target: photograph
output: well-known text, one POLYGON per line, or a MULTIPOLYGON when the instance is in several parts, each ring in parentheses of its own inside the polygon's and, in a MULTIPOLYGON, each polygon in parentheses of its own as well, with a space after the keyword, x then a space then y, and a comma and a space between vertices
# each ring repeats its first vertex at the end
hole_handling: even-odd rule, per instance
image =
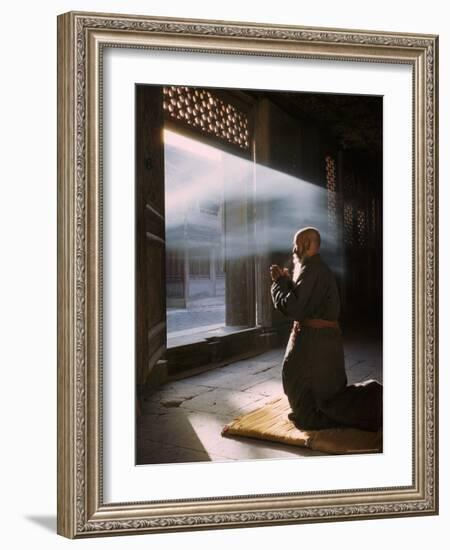
POLYGON ((383 452, 383 100, 381 96, 143 84, 135 83, 135 250, 136 464, 150 464, 311 457, 327 455, 383 452))

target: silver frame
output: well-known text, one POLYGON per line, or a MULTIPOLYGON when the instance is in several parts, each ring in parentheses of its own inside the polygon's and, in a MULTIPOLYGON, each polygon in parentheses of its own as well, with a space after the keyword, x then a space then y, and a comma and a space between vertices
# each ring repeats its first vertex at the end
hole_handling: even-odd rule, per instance
POLYGON ((438 49, 438 36, 431 35, 352 30, 139 16, 71 12, 58 16, 58 511, 57 532, 69 538, 211 528, 222 528, 339 520, 438 514, 438 355, 437 263, 438 243, 437 192, 438 49), (105 504, 102 497, 102 205, 101 105, 102 51, 104 46, 277 56, 410 64, 413 69, 413 294, 414 311, 413 330, 413 481, 412 486, 271 495, 261 495, 105 504))

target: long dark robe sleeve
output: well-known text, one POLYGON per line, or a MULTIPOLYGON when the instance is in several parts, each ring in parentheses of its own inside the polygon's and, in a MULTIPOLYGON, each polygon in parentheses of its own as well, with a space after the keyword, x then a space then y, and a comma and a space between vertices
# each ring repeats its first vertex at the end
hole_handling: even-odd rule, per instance
POLYGON ((306 264, 303 268, 296 284, 289 278, 285 276, 280 277, 278 280, 273 282, 271 288, 271 294, 274 307, 286 316, 294 320, 303 320, 307 315, 307 308, 310 298, 318 279, 318 271, 306 264))

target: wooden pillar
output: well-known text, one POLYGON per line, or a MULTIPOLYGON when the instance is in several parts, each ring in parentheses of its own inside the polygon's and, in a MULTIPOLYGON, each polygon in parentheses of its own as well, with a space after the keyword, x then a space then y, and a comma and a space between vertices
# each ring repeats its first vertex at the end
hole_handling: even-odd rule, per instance
POLYGON ((256 306, 256 325, 264 327, 272 327, 272 304, 270 294, 271 282, 269 272, 269 267, 271 263, 270 246, 270 216, 269 205, 266 200, 258 200, 258 180, 263 174, 270 161, 270 103, 266 98, 257 104, 255 116, 255 137, 256 135, 254 154, 255 159, 254 172, 254 181, 256 192, 255 221, 255 246, 256 256, 255 260, 256 306))
POLYGON ((225 321, 227 326, 235 326, 246 327, 254 325, 254 312, 255 308, 251 245, 251 222, 249 218, 249 195, 251 191, 253 165, 248 161, 242 160, 242 167, 238 167, 241 179, 240 183, 241 187, 238 194, 234 185, 235 170, 231 170, 228 175, 227 170, 227 162, 223 162, 224 186, 224 205, 225 273, 225 321))
POLYGON ((211 294, 212 296, 216 296, 216 250, 214 246, 212 246, 210 250, 210 280, 211 294))
POLYGON ((136 89, 136 125, 135 130, 136 152, 135 206, 136 212, 135 241, 135 270, 136 276, 135 285, 136 331, 135 335, 137 398, 141 398, 146 386, 161 375, 160 368, 164 359, 167 345, 166 330, 166 272, 165 237, 164 152, 164 144, 161 138, 163 125, 162 96, 162 88, 153 86, 139 85, 136 89))
POLYGON ((188 306, 189 295, 190 269, 189 265, 190 261, 189 256, 189 242, 185 237, 184 242, 184 254, 183 277, 183 285, 184 303, 184 307, 187 308, 188 306))

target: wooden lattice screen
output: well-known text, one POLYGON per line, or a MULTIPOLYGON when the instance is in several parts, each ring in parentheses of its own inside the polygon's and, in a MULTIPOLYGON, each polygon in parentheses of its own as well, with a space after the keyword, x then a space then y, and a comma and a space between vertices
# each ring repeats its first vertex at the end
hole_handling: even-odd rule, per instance
POLYGON ((250 139, 249 122, 247 116, 235 106, 223 100, 207 90, 182 86, 165 86, 163 90, 163 109, 166 115, 173 120, 212 136, 247 151, 250 146, 250 139))

